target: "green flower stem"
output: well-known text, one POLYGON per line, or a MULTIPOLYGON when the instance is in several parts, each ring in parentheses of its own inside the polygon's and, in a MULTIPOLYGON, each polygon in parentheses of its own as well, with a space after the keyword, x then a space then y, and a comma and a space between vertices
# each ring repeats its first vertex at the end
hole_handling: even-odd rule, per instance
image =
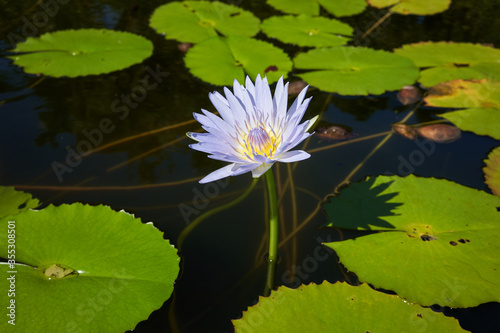
POLYGON ((272 167, 265 173, 268 192, 270 213, 270 228, 269 241, 268 264, 268 268, 265 291, 264 292, 264 296, 269 296, 270 292, 275 286, 275 270, 278 257, 278 206, 276 192, 276 187, 272 167))
POLYGON ((245 190, 243 194, 234 200, 228 203, 208 211, 201 215, 190 223, 187 227, 183 229, 177 240, 177 248, 181 249, 185 239, 188 234, 198 225, 204 220, 209 217, 219 212, 227 209, 237 204, 247 197, 250 193, 257 183, 258 179, 254 179, 252 183, 249 188, 245 190))

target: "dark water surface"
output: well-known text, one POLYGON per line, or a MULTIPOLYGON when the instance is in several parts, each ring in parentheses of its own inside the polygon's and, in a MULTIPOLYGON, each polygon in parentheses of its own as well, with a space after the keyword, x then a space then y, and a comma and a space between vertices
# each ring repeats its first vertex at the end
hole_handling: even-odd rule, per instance
MULTIPOLYGON (((207 96, 210 91, 223 90, 194 78, 185 67, 175 41, 166 40, 148 27, 148 19, 154 9, 166 1, 71 1, 44 25, 35 28, 35 35, 63 29, 104 28, 127 31, 142 35, 154 43, 154 55, 142 63, 111 74, 70 79, 29 75, 4 57, 0 57, 0 151, 0 185, 12 185, 31 193, 45 204, 57 204, 77 202, 108 205, 117 210, 124 209, 146 221, 152 221, 174 245, 181 231, 199 215, 234 198, 251 184, 251 176, 247 174, 213 185, 201 185, 195 180, 224 165, 190 149, 186 132, 199 130, 199 125, 193 122, 192 114, 203 108, 214 111, 207 96), (90 142, 93 153, 80 160, 58 176, 53 167, 54 162, 65 163, 70 150, 88 150, 84 142, 90 142), (126 102, 151 72, 156 72, 156 85, 140 103, 126 102), (175 128, 158 132, 106 148, 111 142, 177 124, 175 128), (101 136, 95 134, 104 118, 110 119, 109 130, 101 136), (191 207, 192 211, 181 213, 180 203, 191 207), (183 184, 169 184, 191 179, 183 184)), ((260 182, 245 201, 204 221, 187 237, 181 250, 182 270, 172 298, 137 327, 137 332, 232 332, 231 319, 238 318, 247 306, 255 304, 263 290, 265 278, 266 223, 264 182, 260 182)), ((460 140, 447 144, 436 144, 431 151, 415 142, 395 135, 363 165, 351 180, 360 180, 369 175, 394 174, 403 176, 411 172, 421 176, 444 178, 488 192, 481 170, 488 152, 500 142, 465 131, 460 140)), ((426 17, 394 15, 359 44, 378 49, 393 49, 407 43, 431 40, 498 44, 499 21, 497 17, 500 7, 499 1, 465 1, 453 1, 451 9, 442 14, 426 17)), ((313 212, 319 201, 334 190, 359 163, 370 153, 383 137, 370 139, 312 153, 312 158, 297 164, 292 173, 296 191, 296 219, 299 224, 313 212)), ((321 210, 293 237, 280 248, 281 261, 277 270, 277 284, 293 286, 299 283, 344 281, 345 277, 337 264, 338 258, 321 247, 320 242, 341 239, 339 232, 317 228, 326 220, 321 210)), ((305 120, 323 111, 322 121, 349 126, 360 137, 390 131, 392 123, 402 120, 414 107, 399 104, 394 91, 380 96, 356 97, 331 96, 311 87, 308 96, 313 96, 305 120)), ((21 35, 31 32, 20 17, 33 15, 39 8, 28 11, 35 1, 0 1, 0 49, 4 55, 11 48, 12 32, 21 35)), ((496 302, 472 309, 446 310, 446 314, 458 316, 464 328, 478 332, 500 332, 498 316, 500 308, 496 302)), ((355 27, 359 36, 382 16, 381 11, 369 8, 363 14, 343 20, 355 27)), ((234 1, 262 19, 277 13, 262 1, 234 1)), ((287 235, 292 231, 293 205, 288 190, 281 199, 287 235)), ((419 108, 408 122, 417 124, 435 119, 433 109, 419 108)), ((305 150, 313 150, 332 144, 313 136, 305 150)), ((288 167, 282 163, 277 170, 282 184, 289 178, 288 167)), ((299 49, 287 48, 291 57, 299 49)))

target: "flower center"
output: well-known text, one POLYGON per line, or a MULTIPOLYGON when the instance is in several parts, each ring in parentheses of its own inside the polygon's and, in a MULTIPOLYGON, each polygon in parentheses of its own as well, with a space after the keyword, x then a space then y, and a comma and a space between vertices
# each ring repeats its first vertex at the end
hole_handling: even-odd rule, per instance
POLYGON ((247 141, 249 146, 248 148, 252 150, 252 152, 258 155, 267 155, 269 158, 274 148, 273 142, 267 131, 260 127, 258 128, 254 128, 250 130, 247 137, 247 141))

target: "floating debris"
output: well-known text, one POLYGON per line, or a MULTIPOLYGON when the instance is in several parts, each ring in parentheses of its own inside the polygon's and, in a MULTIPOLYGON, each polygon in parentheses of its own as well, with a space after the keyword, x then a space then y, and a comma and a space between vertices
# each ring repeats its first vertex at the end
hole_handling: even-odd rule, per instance
POLYGON ((307 83, 301 80, 297 80, 299 81, 294 81, 289 83, 288 92, 289 95, 298 95, 302 90, 304 88, 307 86, 307 83))
POLYGON ((415 140, 419 135, 429 140, 439 143, 449 143, 458 140, 461 136, 461 130, 454 126, 446 124, 435 124, 427 125, 419 127, 415 127, 408 125, 400 123, 391 124, 393 131, 402 136, 411 140, 415 140))
POLYGON ((419 135, 417 131, 415 129, 408 125, 400 123, 396 123, 391 125, 394 132, 402 136, 411 140, 415 140, 418 136, 419 135))
POLYGON ((397 98, 403 105, 407 105, 412 104, 420 100, 422 96, 418 88, 414 86, 404 86, 397 94, 397 98))
POLYGON ((358 136, 357 134, 352 132, 352 130, 344 126, 338 125, 335 125, 327 127, 321 127, 316 130, 315 135, 325 140, 348 140, 358 136))
POLYGON ((181 52, 186 53, 192 46, 193 48, 193 44, 191 43, 180 43, 179 45, 178 43, 178 48, 181 52))

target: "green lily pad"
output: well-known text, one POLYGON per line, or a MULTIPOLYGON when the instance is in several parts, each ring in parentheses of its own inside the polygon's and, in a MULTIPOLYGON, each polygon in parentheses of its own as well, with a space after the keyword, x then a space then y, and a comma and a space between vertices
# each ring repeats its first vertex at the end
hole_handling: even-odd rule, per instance
MULTIPOLYGON (((173 284, 179 272, 179 258, 175 249, 152 224, 143 224, 140 220, 125 212, 116 212, 105 206, 91 206, 77 203, 72 205, 50 206, 39 211, 31 210, 0 220, 0 256, 16 262, 0 262, 0 272, 4 278, 0 279, 0 288, 6 292, 12 288, 11 282, 4 277, 14 276, 14 295, 2 297, 0 303, 4 310, 15 300, 15 328, 23 332, 58 332, 67 331, 90 332, 122 332, 133 329, 137 323, 148 318, 149 314, 160 307, 173 291, 173 284), (7 242, 7 233, 13 223, 15 232, 15 257, 9 257, 7 242)), ((0 324, 0 331, 7 332, 10 325, 5 319, 0 324)))
POLYGON ((386 8, 384 7, 393 6, 388 10, 391 12, 406 15, 412 14, 417 15, 431 15, 439 13, 444 11, 448 9, 451 2, 451 0, 434 0, 430 1, 414 0, 367 0, 370 5, 377 8, 386 8))
POLYGON ((269 83, 276 82, 283 74, 285 77, 292 67, 292 63, 284 51, 266 42, 246 37, 236 36, 230 36, 226 38, 214 37, 193 46, 187 53, 185 57, 185 64, 193 75, 207 82, 217 85, 232 85, 235 78, 243 85, 246 74, 254 78, 259 74, 267 76, 269 83))
POLYGON ((339 283, 331 284, 326 281, 319 285, 314 284, 302 285, 295 289, 281 287, 276 291, 272 291, 270 297, 260 297, 259 302, 244 312, 242 319, 232 320, 236 332, 305 332, 420 332, 424 331, 435 332, 463 332, 457 320, 407 302, 396 295, 391 295, 376 291, 365 284, 355 287, 345 283, 339 283))
POLYGON ((458 108, 468 108, 439 115, 447 119, 463 130, 470 131, 480 135, 487 135, 500 140, 500 107, 500 82, 492 82, 484 79, 479 81, 477 80, 466 81, 462 80, 455 80, 441 83, 431 88, 428 95, 424 100, 428 106, 458 108))
POLYGON ((31 194, 20 191, 16 191, 13 187, 8 187, 0 186, 0 219, 10 215, 15 215, 20 213, 29 209, 38 207, 39 203, 38 199, 32 198, 31 194))
POLYGON ((355 15, 363 12, 367 5, 366 0, 351 0, 347 1, 329 0, 267 0, 267 3, 277 9, 286 13, 293 14, 320 15, 320 5, 330 13, 338 17, 355 15))
POLYGON ((355 272, 361 281, 370 283, 376 287, 391 290, 412 302, 427 306, 435 304, 452 307, 472 307, 483 303, 500 301, 500 245, 496 236, 500 233, 500 198, 493 195, 448 181, 431 178, 419 178, 412 175, 405 178, 394 176, 380 176, 352 184, 324 205, 328 218, 328 225, 343 228, 363 230, 378 230, 385 231, 343 241, 325 244, 336 251, 341 261, 349 271, 355 272))
POLYGON ((492 108, 472 108, 449 112, 438 115, 448 120, 464 131, 470 131, 480 135, 487 135, 500 141, 500 109, 492 108))
POLYGON ((39 37, 28 37, 25 42, 19 44, 12 52, 26 52, 28 53, 9 56, 16 65, 23 67, 25 72, 33 74, 39 73, 55 77, 60 77, 64 76, 71 77, 102 74, 123 69, 140 62, 149 57, 153 51, 153 44, 143 37, 126 32, 92 29, 81 29, 79 30, 69 30, 46 33, 39 37))
POLYGON ((306 53, 299 54, 294 60, 295 68, 312 71, 296 75, 310 84, 328 92, 333 92, 343 95, 358 95, 379 94, 391 90, 398 90, 406 85, 411 85, 419 76, 418 68, 407 58, 385 51, 359 47, 335 47, 329 48, 313 49, 306 53))
POLYGON ((150 26, 155 29, 158 33, 164 34, 167 39, 174 39, 184 42, 196 43, 212 37, 218 36, 218 33, 226 36, 233 35, 237 35, 250 37, 255 35, 259 30, 260 20, 251 13, 235 6, 216 1, 212 2, 206 1, 186 1, 182 2, 173 2, 157 7, 150 19, 150 26))
POLYGON ((410 58, 417 66, 427 68, 422 70, 419 82, 425 86, 430 87, 442 82, 458 79, 481 79, 500 80, 500 64, 498 60, 500 57, 500 50, 493 48, 477 44, 444 42, 423 42, 419 43, 405 45, 401 48, 393 50, 396 54, 410 58))
POLYGON ((500 197, 500 147, 497 147, 488 155, 488 159, 484 160, 487 165, 482 169, 485 174, 485 181, 491 190, 495 195, 500 197))
POLYGON ((353 30, 349 25, 337 20, 323 17, 313 17, 306 15, 293 16, 292 14, 287 16, 274 16, 264 21, 261 26, 262 30, 270 37, 279 39, 283 42, 301 46, 319 47, 324 46, 338 46, 343 45, 351 40, 347 36, 352 36, 353 30))

